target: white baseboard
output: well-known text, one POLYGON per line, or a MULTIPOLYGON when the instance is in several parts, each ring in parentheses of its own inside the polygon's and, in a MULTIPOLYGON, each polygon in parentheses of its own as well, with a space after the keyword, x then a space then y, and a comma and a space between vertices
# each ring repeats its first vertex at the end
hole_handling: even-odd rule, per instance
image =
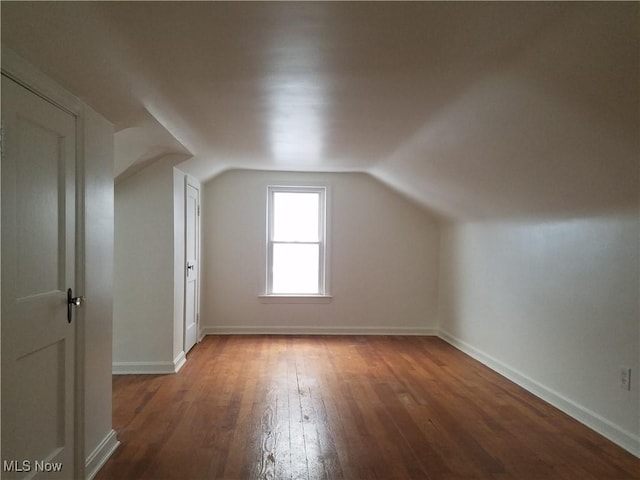
POLYGON ((177 357, 175 358, 173 363, 174 365, 174 369, 173 373, 178 373, 179 370, 183 367, 186 362, 186 356, 184 351, 181 351, 177 357))
POLYGON ((183 351, 180 353, 173 362, 113 362, 112 367, 112 373, 115 375, 140 374, 173 374, 178 372, 186 362, 186 357, 183 351))
POLYGON ((94 450, 86 459, 85 464, 86 480, 92 480, 97 473, 120 445, 115 430, 111 430, 94 450))
POLYGON ((201 342, 206 335, 205 330, 201 328, 199 331, 198 335, 198 339, 197 341, 198 343, 201 342))
POLYGON ((458 349, 542 399, 607 438, 634 455, 640 458, 640 437, 619 427, 596 413, 571 400, 525 375, 511 368, 500 361, 481 351, 447 332, 440 330, 439 337, 458 349))
POLYGON ((437 336, 438 330, 434 328, 406 327, 314 327, 288 326, 267 326, 263 327, 243 326, 210 326, 202 328, 202 335, 237 335, 248 334, 307 335, 400 335, 423 336, 437 336))

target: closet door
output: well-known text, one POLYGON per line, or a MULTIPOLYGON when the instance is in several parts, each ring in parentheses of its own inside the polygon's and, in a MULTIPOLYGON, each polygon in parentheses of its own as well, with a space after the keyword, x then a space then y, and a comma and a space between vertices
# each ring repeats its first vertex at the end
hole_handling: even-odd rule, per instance
POLYGON ((2 289, 1 359, 2 363, 1 405, 3 478, 74 478, 74 440, 75 334, 74 308, 68 299, 75 287, 76 183, 76 117, 40 97, 3 75, 2 80, 2 231, 1 235, 2 289))
POLYGON ((186 214, 185 223, 186 233, 185 237, 186 243, 186 258, 185 303, 184 350, 186 354, 197 341, 198 331, 198 303, 199 261, 199 190, 194 186, 187 183, 186 188, 186 214))

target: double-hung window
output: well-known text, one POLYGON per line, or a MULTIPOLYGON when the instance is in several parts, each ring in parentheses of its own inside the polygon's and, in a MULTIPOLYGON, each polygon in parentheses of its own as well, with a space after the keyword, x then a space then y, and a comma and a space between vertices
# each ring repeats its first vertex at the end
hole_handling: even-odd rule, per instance
POLYGON ((268 186, 267 278, 267 295, 278 296, 319 296, 326 295, 325 267, 326 259, 326 186, 268 186))

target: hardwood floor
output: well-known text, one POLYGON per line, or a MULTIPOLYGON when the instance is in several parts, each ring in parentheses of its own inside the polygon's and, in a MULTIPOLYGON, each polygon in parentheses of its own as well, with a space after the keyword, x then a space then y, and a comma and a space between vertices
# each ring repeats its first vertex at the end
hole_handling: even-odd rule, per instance
POLYGON ((114 376, 114 425, 122 445, 97 475, 96 480, 157 479, 412 479, 617 480, 640 479, 640 460, 442 341, 436 337, 293 336, 208 336, 193 349, 183 370, 172 376, 114 376))

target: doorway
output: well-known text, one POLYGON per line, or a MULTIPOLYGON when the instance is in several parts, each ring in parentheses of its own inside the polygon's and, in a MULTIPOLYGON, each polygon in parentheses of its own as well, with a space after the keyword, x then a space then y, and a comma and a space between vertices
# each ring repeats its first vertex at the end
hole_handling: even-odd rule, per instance
POLYGON ((185 280, 184 350, 185 354, 193 347, 197 340, 198 334, 199 306, 199 268, 200 264, 199 251, 200 225, 199 221, 200 211, 200 195, 199 188, 187 179, 185 193, 185 255, 186 259, 185 280))
POLYGON ((2 460, 6 478, 45 475, 49 478, 75 478, 76 423, 78 378, 76 374, 76 314, 74 305, 82 300, 73 296, 76 289, 76 117, 68 112, 3 75, 2 80, 2 327, 2 460))

